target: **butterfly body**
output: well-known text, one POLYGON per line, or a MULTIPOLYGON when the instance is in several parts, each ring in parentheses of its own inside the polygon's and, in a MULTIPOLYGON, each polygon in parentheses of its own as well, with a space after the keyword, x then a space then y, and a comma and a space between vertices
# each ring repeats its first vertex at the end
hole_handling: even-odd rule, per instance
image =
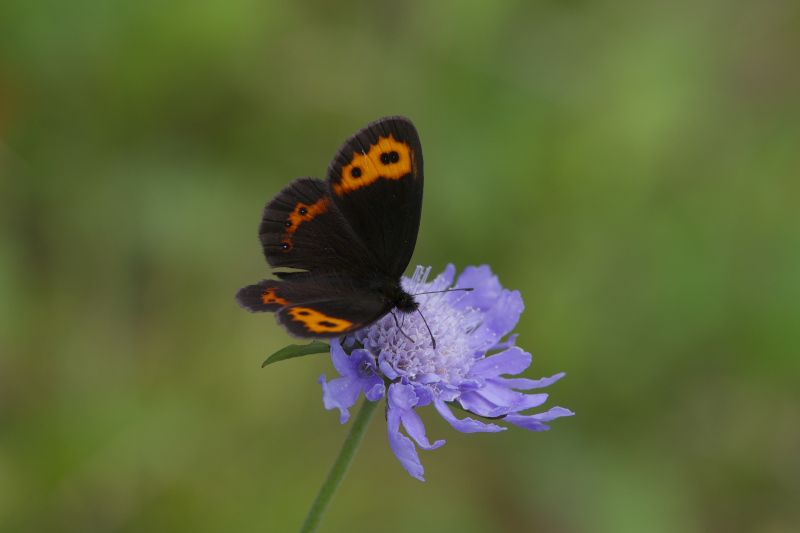
POLYGON ((423 186, 423 165, 420 141, 414 125, 404 117, 387 117, 367 125, 344 143, 329 167, 326 181, 304 176, 291 182, 268 203, 263 212, 259 235, 266 259, 272 268, 289 268, 295 271, 274 273, 278 280, 267 280, 242 288, 235 297, 242 307, 253 312, 275 311, 278 322, 292 335, 303 338, 329 338, 341 336, 372 324, 395 308, 402 312, 415 312, 418 307, 414 297, 403 290, 400 281, 414 251, 421 213, 423 186))

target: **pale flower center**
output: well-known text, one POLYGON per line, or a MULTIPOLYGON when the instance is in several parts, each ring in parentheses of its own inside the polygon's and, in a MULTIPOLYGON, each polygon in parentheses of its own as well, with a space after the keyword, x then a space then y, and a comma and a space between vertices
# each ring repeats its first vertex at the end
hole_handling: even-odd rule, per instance
POLYGON ((430 283, 425 283, 431 268, 418 267, 413 279, 404 281, 404 290, 415 296, 420 306, 420 312, 402 314, 395 311, 397 319, 390 313, 375 324, 355 335, 373 355, 378 356, 378 362, 385 362, 397 373, 413 381, 417 379, 431 379, 432 374, 445 382, 461 382, 475 360, 475 347, 470 344, 470 334, 480 325, 481 313, 474 309, 458 310, 451 305, 452 294, 437 292, 430 294, 419 294, 424 292, 441 291, 448 288, 447 281, 440 276, 430 283), (436 350, 433 349, 432 335, 436 342, 436 350))

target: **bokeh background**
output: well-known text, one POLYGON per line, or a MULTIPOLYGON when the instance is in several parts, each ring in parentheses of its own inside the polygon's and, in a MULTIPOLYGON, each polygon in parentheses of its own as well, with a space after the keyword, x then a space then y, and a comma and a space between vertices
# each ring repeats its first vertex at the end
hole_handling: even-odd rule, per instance
POLYGON ((237 288, 268 276, 256 235, 262 206, 287 182, 304 174, 322 177, 339 144, 368 121, 398 113, 413 118, 423 139, 427 177, 422 224, 413 265, 490 264, 505 286, 521 290, 528 306, 519 326, 519 344, 535 355, 529 378, 568 372, 547 401, 576 411, 544 433, 459 434, 430 409, 422 411, 431 438, 448 440, 446 447, 421 454, 428 482, 409 477, 389 449, 384 421, 376 417, 321 531, 442 532, 797 532, 800 524, 800 4, 794 0, 557 1, 200 1, 5 0, 0 6, 0 530, 9 532, 290 531, 298 529, 349 428, 322 406, 318 375, 335 371, 322 354, 261 369, 263 359, 292 340, 268 316, 246 314, 232 299, 237 288))

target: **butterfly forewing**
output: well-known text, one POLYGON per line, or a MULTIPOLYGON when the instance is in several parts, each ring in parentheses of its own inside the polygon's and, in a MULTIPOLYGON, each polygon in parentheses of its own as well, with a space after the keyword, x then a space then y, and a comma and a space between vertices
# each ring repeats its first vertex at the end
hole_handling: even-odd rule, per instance
POLYGON ((327 183, 316 178, 304 177, 293 181, 272 199, 264 209, 259 232, 265 256, 272 267, 284 267, 313 271, 320 270, 352 273, 361 277, 375 267, 360 260, 366 255, 364 245, 352 230, 330 198, 327 183))
POLYGON ((416 129, 408 119, 401 117, 388 117, 370 124, 344 143, 329 167, 330 196, 354 232, 363 243, 381 273, 393 279, 400 277, 410 262, 415 246, 420 221, 423 191, 423 160, 420 142, 416 129))

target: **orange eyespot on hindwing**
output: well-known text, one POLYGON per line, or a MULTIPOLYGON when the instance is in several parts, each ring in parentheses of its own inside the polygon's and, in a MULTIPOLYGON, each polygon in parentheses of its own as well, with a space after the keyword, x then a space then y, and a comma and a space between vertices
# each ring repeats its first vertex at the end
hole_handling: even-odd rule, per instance
POLYGON ((313 309, 306 307, 292 307, 286 311, 293 321, 299 322, 303 323, 309 332, 318 333, 344 332, 353 328, 354 323, 344 319, 332 317, 313 309))
POLYGON ((407 143, 398 141, 390 133, 389 137, 380 137, 377 144, 372 145, 368 153, 356 153, 350 163, 341 169, 341 181, 334 185, 335 192, 340 196, 369 185, 382 178, 396 180, 412 172, 412 151, 407 143))
POLYGON ((280 283, 274 280, 265 280, 257 284, 246 286, 238 291, 236 295, 237 302, 244 308, 252 312, 276 312, 282 308, 295 303, 286 298, 280 283))
POLYGON ((283 298, 279 297, 276 293, 277 287, 265 287, 261 294, 261 298, 264 304, 269 305, 275 305, 286 306, 291 305, 291 302, 283 298))

